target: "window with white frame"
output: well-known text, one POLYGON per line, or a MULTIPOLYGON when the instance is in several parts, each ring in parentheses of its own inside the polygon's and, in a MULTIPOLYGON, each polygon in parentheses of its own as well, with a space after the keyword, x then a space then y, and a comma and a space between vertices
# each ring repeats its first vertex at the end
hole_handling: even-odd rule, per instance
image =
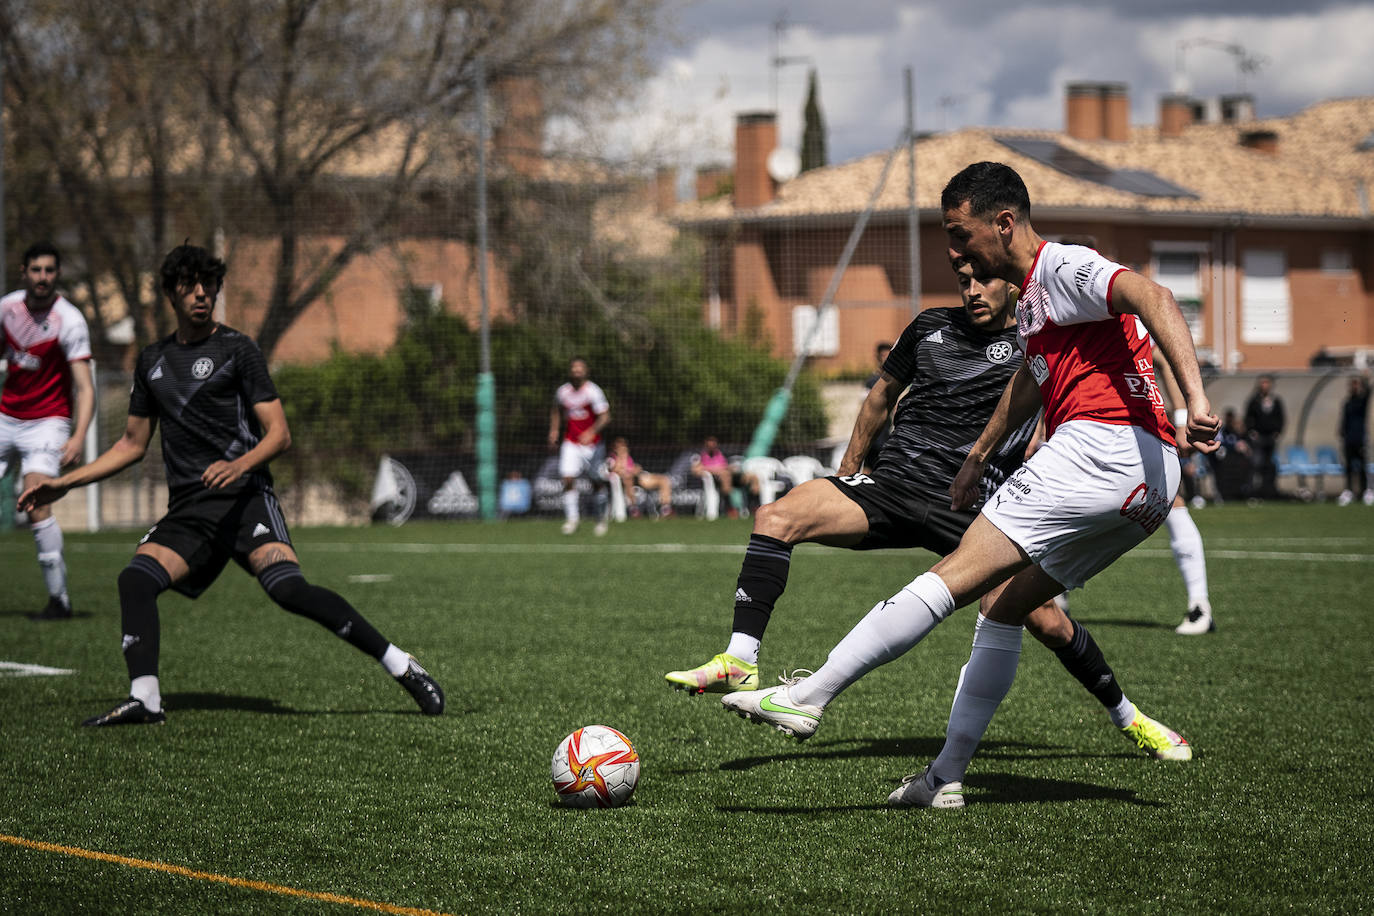
POLYGON ((1286 344, 1291 342, 1291 300, 1286 265, 1286 253, 1280 249, 1248 249, 1242 255, 1243 278, 1241 288, 1241 338, 1243 343, 1256 344, 1286 344))
POLYGON ((818 316, 816 307, 809 305, 795 306, 792 311, 793 343, 793 353, 801 353, 804 349, 808 356, 835 356, 839 351, 839 332, 838 309, 832 306, 821 310, 819 316, 819 327, 817 327, 818 316))
POLYGON ((1173 244, 1167 243, 1157 243, 1153 246, 1152 259, 1152 272, 1154 280, 1172 292, 1186 320, 1195 344, 1203 340, 1203 292, 1202 275, 1205 247, 1188 243, 1173 244))

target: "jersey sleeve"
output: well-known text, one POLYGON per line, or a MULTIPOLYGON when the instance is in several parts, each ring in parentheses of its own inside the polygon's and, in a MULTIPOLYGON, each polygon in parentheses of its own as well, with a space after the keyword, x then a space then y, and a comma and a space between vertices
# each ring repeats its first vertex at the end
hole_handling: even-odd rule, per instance
POLYGON ((894 378, 903 388, 910 384, 914 378, 917 370, 917 347, 922 335, 921 330, 918 326, 926 313, 922 313, 905 328, 883 364, 882 370, 894 378))
POLYGON ((59 332, 59 341, 67 361, 72 362, 91 358, 92 355, 88 325, 83 315, 74 305, 64 310, 62 326, 59 332))
POLYGON ((602 389, 593 382, 586 382, 590 387, 590 393, 589 404, 594 414, 599 415, 605 413, 609 410, 609 403, 602 389))
POLYGON ((1126 268, 1083 246, 1057 245, 1041 267, 1039 280, 1048 293, 1048 316, 1057 326, 1098 321, 1115 317, 1111 305, 1111 292, 1113 281, 1126 268))
POLYGON ((155 416, 157 412, 156 400, 151 396, 146 379, 151 363, 149 350, 145 349, 140 354, 136 362, 130 396, 129 415, 146 418, 155 416))
POLYGON ((268 371, 265 359, 257 345, 245 335, 239 348, 238 359, 240 363, 239 374, 240 390, 249 405, 278 399, 279 395, 268 371))

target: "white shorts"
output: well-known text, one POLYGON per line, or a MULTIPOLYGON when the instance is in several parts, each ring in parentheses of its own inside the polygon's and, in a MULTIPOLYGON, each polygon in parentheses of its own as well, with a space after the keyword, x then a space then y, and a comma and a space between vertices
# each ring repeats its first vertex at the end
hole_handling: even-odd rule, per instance
POLYGON ((71 422, 69 418, 57 417, 23 420, 0 413, 0 476, 6 473, 15 457, 19 457, 21 476, 36 473, 52 477, 60 476, 61 471, 61 453, 70 436, 71 422))
POLYGON ((1079 420, 1063 424, 990 498, 981 513, 1020 548, 1043 570, 1067 588, 1081 587, 1086 581, 1153 533, 1166 518, 1179 483, 1180 468, 1176 450, 1145 430, 1136 427, 1079 420))
POLYGON ((563 478, 575 478, 586 476, 596 480, 605 479, 605 445, 604 441, 591 445, 583 445, 564 438, 561 444, 559 454, 559 475, 563 478))

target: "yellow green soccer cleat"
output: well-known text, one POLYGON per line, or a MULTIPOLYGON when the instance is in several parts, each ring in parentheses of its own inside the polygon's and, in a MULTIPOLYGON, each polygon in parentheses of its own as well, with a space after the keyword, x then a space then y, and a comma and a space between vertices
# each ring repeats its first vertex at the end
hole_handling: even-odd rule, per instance
POLYGON ((694 695, 705 693, 728 693, 757 690, 758 684, 758 665, 748 663, 726 653, 720 653, 703 665, 691 669, 670 672, 664 676, 669 685, 677 690, 684 690, 694 695))
POLYGON ((1133 705, 1134 715, 1131 723, 1121 729, 1122 733, 1139 747, 1157 759, 1166 760, 1186 761, 1192 759, 1192 748, 1181 735, 1142 713, 1138 708, 1133 705))

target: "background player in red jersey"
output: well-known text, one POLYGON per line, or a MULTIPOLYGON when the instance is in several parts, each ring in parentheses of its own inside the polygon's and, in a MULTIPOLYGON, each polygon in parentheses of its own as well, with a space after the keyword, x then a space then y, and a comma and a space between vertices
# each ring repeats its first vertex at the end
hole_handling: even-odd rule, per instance
MULTIPOLYGON (((605 474, 605 445, 600 432, 610 420, 609 406, 603 390, 590 379, 587 361, 575 357, 569 364, 569 380, 556 389, 550 420, 548 447, 558 449, 559 472, 563 485, 563 504, 565 520, 561 533, 571 535, 577 530, 580 517, 580 495, 576 487, 578 478, 585 477, 591 481, 600 498, 607 485, 605 474)), ((603 502, 594 534, 605 535, 608 525, 607 508, 603 502)))
MULTIPOLYGON (((33 244, 22 256, 23 288, 0 298, 0 325, 3 329, 7 371, 0 400, 0 475, 17 458, 25 488, 79 460, 94 409, 94 393, 90 365, 91 352, 87 324, 82 313, 56 290, 61 268, 59 251, 49 243, 33 244)), ((72 614, 66 581, 62 531, 49 506, 37 506, 28 514, 49 599, 44 609, 30 617, 42 620, 68 619, 72 614)))

